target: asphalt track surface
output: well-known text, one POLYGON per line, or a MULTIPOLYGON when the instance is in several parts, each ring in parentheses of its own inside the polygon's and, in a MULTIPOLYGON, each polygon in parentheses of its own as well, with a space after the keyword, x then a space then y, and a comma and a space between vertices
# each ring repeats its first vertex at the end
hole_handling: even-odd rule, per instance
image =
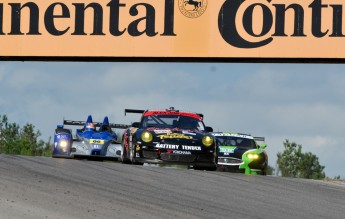
POLYGON ((345 185, 315 180, 309 180, 264 176, 256 176, 225 172, 198 171, 179 168, 169 168, 146 166, 127 165, 115 162, 104 162, 33 157, 0 155, 0 219, 15 218, 149 218, 277 218, 338 218, 345 219, 345 185))

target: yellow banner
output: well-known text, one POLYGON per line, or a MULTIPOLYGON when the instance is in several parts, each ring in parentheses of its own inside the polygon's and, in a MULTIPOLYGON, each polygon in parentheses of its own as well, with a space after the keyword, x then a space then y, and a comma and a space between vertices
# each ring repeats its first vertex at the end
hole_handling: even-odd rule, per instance
POLYGON ((188 0, 60 0, 0 0, 0 57, 121 57, 138 58, 142 57, 199 58, 340 58, 345 58, 345 46, 344 9, 345 1, 332 0, 188 0))

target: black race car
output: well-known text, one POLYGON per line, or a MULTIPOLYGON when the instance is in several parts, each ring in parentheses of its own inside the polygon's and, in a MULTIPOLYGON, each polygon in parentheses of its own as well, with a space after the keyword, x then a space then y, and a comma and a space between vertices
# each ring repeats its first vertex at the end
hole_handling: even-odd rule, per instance
POLYGON ((176 110, 172 108, 164 110, 139 110, 125 109, 125 113, 138 113, 142 114, 141 121, 133 123, 131 127, 125 130, 122 140, 122 151, 121 158, 123 163, 141 164, 146 163, 165 163, 186 164, 196 169, 216 170, 217 166, 216 143, 214 136, 208 132, 212 132, 212 128, 204 125, 203 120, 203 115, 195 113, 176 110))

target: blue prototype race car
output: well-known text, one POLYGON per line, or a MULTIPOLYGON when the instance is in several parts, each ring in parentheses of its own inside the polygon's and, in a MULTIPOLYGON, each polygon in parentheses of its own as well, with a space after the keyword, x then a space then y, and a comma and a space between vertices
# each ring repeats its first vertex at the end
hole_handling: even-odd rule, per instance
POLYGON ((108 118, 109 117, 105 117, 103 123, 95 122, 92 121, 92 117, 90 114, 85 122, 81 121, 64 120, 62 125, 58 125, 55 130, 54 137, 54 147, 52 157, 69 158, 76 158, 99 159, 103 160, 107 159, 112 160, 117 160, 120 158, 122 149, 121 144, 116 142, 117 138, 116 134, 111 128, 117 128, 124 129, 129 127, 128 125, 118 124, 109 123, 108 118), (84 126, 80 129, 76 129, 75 139, 74 137, 73 139, 72 130, 64 127, 64 125, 79 126, 84 126))

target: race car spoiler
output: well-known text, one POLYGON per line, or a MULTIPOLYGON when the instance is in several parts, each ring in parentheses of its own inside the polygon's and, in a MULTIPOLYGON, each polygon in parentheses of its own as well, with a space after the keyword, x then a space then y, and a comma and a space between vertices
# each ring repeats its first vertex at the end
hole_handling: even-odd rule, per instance
MULTIPOLYGON (((146 111, 145 110, 129 109, 125 109, 125 117, 127 113, 135 113, 142 114, 146 111)), ((203 119, 204 115, 200 113, 195 113, 203 119)), ((172 108, 168 109, 167 110, 167 111, 171 110, 172 111, 177 111, 178 113, 178 110, 174 110, 174 108, 170 109, 172 108)))
POLYGON ((265 141, 265 137, 254 137, 252 138, 256 141, 260 141, 264 142, 265 141))
POLYGON ((125 115, 128 113, 135 113, 142 114, 146 111, 144 110, 130 109, 125 109, 125 115))
MULTIPOLYGON (((63 124, 66 125, 83 126, 85 125, 85 121, 79 121, 67 120, 63 120, 63 124)), ((111 128, 115 128, 124 129, 131 127, 130 125, 122 124, 109 123, 109 127, 111 128)), ((103 123, 99 122, 94 122, 92 123, 96 126, 94 127, 101 127, 103 123)))

